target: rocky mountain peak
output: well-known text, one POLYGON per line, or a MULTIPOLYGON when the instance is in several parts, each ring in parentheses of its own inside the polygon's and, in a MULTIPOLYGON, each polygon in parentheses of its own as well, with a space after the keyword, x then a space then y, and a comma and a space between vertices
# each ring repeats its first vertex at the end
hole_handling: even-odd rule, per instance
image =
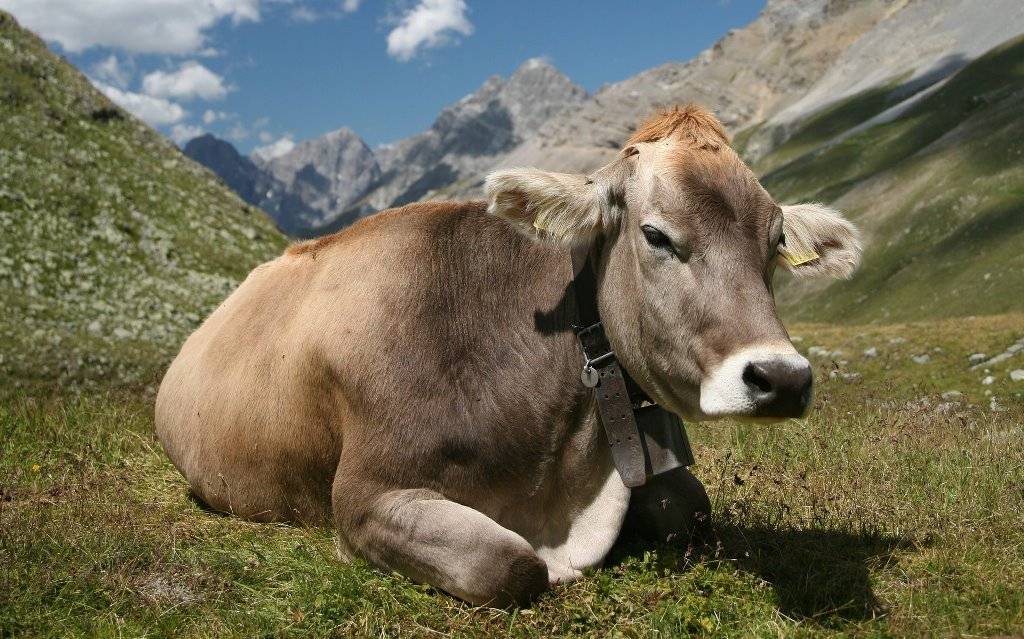
POLYGON ((488 78, 477 90, 442 110, 432 128, 444 137, 449 130, 461 128, 470 122, 483 118, 491 120, 492 128, 506 130, 515 137, 523 137, 536 131, 543 122, 572 105, 587 99, 587 92, 576 84, 543 58, 532 58, 522 63, 508 79, 496 75, 488 78))
POLYGON ((314 143, 321 141, 332 143, 351 144, 365 144, 360 136, 354 131, 346 126, 341 128, 331 131, 316 139, 307 142, 314 143))
POLYGON ((254 158, 259 166, 281 184, 284 190, 304 204, 304 223, 313 226, 331 223, 337 216, 366 192, 380 177, 381 171, 373 152, 358 134, 348 128, 344 127, 314 139, 303 141, 286 154, 267 160, 254 158), (321 213, 310 218, 310 210, 321 213))
POLYGON ((185 155, 210 169, 219 176, 226 185, 237 193, 244 200, 251 203, 256 203, 260 200, 262 191, 268 186, 264 176, 258 167, 248 158, 241 155, 232 144, 209 133, 205 133, 189 141, 182 150, 185 155))
POLYGON ((355 177, 352 171, 375 171, 376 162, 372 151, 360 136, 350 129, 343 127, 320 137, 300 143, 291 151, 269 162, 272 172, 287 183, 291 182, 286 177, 293 177, 310 165, 320 174, 329 179, 344 179, 349 176, 355 177))
POLYGON ((311 164, 320 172, 326 176, 334 174, 342 164, 349 160, 361 157, 372 157, 372 152, 359 135, 347 127, 342 127, 318 137, 298 143, 291 151, 270 159, 256 161, 272 172, 285 183, 290 183, 294 178, 295 174, 307 164, 311 164))
POLYGON ((236 156, 240 157, 234 146, 210 133, 204 133, 188 141, 184 148, 187 154, 208 152, 212 154, 225 155, 229 157, 236 156))
POLYGON ((515 125, 516 133, 525 137, 537 131, 541 125, 555 115, 587 99, 587 91, 574 83, 556 68, 543 58, 531 58, 522 64, 510 77, 501 90, 500 100, 508 110, 515 125))
POLYGON ((556 82, 561 84, 569 90, 573 88, 581 90, 565 75, 545 58, 536 56, 525 61, 508 78, 507 83, 513 85, 521 83, 533 84, 539 82, 556 82))
POLYGON ((288 153, 269 159, 259 157, 241 158, 230 144, 207 137, 195 143, 192 156, 215 171, 249 201, 268 209, 281 227, 291 234, 303 236, 320 234, 375 210, 412 201, 478 172, 482 162, 488 164, 536 134, 544 122, 581 106, 588 98, 587 92, 543 58, 528 59, 507 78, 497 75, 487 78, 476 90, 444 108, 428 131, 371 150, 356 132, 344 127, 298 144, 288 153), (264 176, 256 188, 250 188, 234 175, 249 172, 248 165, 264 176))

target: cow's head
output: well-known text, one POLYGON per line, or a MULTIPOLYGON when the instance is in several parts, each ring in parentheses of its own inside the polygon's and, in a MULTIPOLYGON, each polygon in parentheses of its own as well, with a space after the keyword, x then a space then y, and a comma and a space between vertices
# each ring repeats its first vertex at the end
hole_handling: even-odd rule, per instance
POLYGON ((486 185, 490 212, 508 219, 539 240, 574 244, 594 242, 601 249, 597 261, 599 308, 607 336, 620 362, 655 401, 683 416, 696 420, 728 416, 774 419, 803 416, 811 402, 812 374, 808 361, 795 350, 777 314, 771 283, 777 265, 795 274, 849 277, 858 265, 860 250, 856 229, 834 211, 817 203, 779 207, 732 149, 719 122, 705 110, 690 105, 656 115, 641 126, 615 161, 589 175, 562 174, 530 169, 501 170, 489 176, 486 185))

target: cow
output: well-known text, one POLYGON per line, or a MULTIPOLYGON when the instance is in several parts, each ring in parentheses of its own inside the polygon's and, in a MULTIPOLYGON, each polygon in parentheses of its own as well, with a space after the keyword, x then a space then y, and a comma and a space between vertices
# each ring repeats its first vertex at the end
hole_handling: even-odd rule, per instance
POLYGON ((795 350, 776 312, 772 282, 777 266, 800 276, 850 277, 860 261, 857 229, 823 204, 777 205, 732 148, 720 122, 704 108, 690 105, 657 112, 639 127, 613 161, 586 176, 519 167, 496 171, 485 179, 486 202, 423 202, 374 214, 337 233, 290 246, 282 256, 257 267, 187 340, 163 379, 156 402, 156 434, 195 497, 212 508, 250 519, 334 525, 341 560, 359 557, 477 605, 524 605, 553 584, 570 582, 601 563, 625 526, 647 529, 663 539, 688 534, 710 509, 703 485, 682 467, 630 489, 616 471, 590 388, 582 383, 572 253, 582 247, 594 269, 596 307, 616 359, 650 400, 688 421, 734 418, 767 421, 802 417, 811 403, 812 374, 808 361, 795 350))

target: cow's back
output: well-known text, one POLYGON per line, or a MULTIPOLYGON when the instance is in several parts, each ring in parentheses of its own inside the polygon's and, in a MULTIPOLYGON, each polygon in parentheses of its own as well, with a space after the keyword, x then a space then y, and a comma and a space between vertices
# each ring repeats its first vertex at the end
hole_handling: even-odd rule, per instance
MULTIPOLYGON (((565 418, 577 389, 562 382, 537 385, 537 375, 547 373, 557 380, 575 380, 557 371, 577 363, 565 312, 566 256, 523 238, 504 222, 487 217, 483 203, 417 205, 375 215, 334 236, 295 245, 283 256, 257 268, 187 341, 165 376, 157 402, 157 434, 197 495, 216 508, 259 519, 319 520, 328 517, 330 488, 344 450, 350 469, 365 468, 397 483, 420 481, 452 486, 535 485, 541 478, 529 475, 541 467, 561 434, 550 422, 565 418)), ((490 492, 460 496, 471 502, 490 492)))

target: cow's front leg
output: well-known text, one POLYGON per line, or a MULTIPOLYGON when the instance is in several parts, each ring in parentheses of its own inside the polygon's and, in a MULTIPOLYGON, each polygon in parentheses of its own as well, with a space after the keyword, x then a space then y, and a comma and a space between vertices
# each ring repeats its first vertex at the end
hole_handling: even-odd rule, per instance
POLYGON ((623 531, 656 542, 677 542, 688 543, 694 536, 706 530, 710 524, 710 502, 703 484, 685 466, 653 477, 642 486, 633 489, 623 531))
POLYGON ((430 584, 475 605, 507 606, 524 605, 548 587, 548 569, 526 540, 478 511, 446 499, 441 494, 428 490, 378 490, 354 483, 351 477, 343 482, 335 480, 332 502, 340 536, 339 551, 344 556, 360 555, 379 568, 397 571, 416 581, 430 584))

